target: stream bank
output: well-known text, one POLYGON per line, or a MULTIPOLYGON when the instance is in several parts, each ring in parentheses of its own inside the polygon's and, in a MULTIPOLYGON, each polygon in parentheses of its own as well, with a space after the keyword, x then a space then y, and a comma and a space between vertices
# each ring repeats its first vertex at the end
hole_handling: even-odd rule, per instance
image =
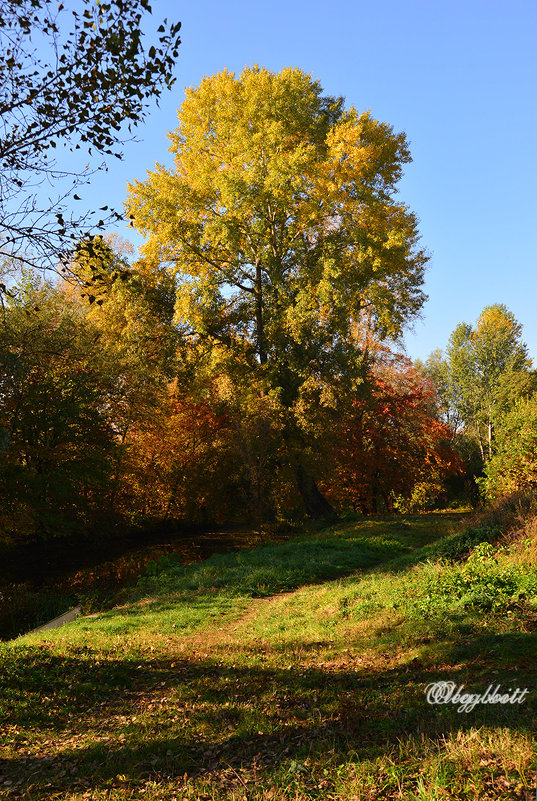
MULTIPOLYGON (((81 604, 85 613, 114 606, 122 589, 134 583, 150 564, 172 554, 184 564, 201 561, 216 553, 222 553, 259 544, 259 536, 248 527, 238 526, 206 529, 171 525, 147 529, 138 529, 113 536, 80 540, 58 539, 26 544, 4 550, 0 555, 0 640, 12 639, 63 613, 70 607, 81 604)), ((289 533, 270 536, 272 540, 289 538, 289 533)))

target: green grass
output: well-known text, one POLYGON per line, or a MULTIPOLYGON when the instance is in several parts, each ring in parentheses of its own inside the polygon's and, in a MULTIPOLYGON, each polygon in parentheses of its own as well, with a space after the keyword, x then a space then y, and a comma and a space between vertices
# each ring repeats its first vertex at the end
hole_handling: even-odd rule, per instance
POLYGON ((191 634, 219 620, 221 624, 244 610, 250 599, 266 597, 382 564, 398 556, 414 554, 424 542, 446 533, 451 523, 449 518, 430 516, 427 522, 420 516, 405 518, 398 517, 342 524, 312 535, 303 535, 284 543, 268 543, 253 549, 244 549, 212 557, 199 564, 184 565, 168 556, 152 566, 132 590, 124 595, 129 604, 79 622, 76 629, 92 638, 131 634, 191 634))
POLYGON ((80 620, 59 630, 28 636, 0 646, 3 691, 0 697, 0 797, 28 799, 167 799, 248 799, 335 799, 372 801, 376 799, 528 799, 535 779, 533 735, 536 706, 537 619, 533 568, 525 570, 505 550, 497 557, 483 546, 467 560, 469 530, 461 535, 460 515, 429 515, 350 522, 287 542, 231 553, 188 566, 162 562, 134 587, 125 606, 80 620), (453 681, 479 693, 491 683, 531 689, 524 705, 479 705, 470 713, 460 713, 451 705, 428 705, 424 687, 435 680, 453 681))
POLYGON ((299 586, 332 578, 357 569, 362 569, 414 551, 430 540, 446 534, 450 521, 432 514, 426 519, 419 516, 405 518, 395 517, 339 524, 317 534, 298 536, 288 542, 276 544, 268 543, 255 548, 214 556, 198 565, 174 565, 172 558, 163 559, 164 570, 140 583, 139 587, 151 592, 160 594, 170 588, 177 592, 205 592, 222 589, 231 594, 261 597, 293 589, 299 586))

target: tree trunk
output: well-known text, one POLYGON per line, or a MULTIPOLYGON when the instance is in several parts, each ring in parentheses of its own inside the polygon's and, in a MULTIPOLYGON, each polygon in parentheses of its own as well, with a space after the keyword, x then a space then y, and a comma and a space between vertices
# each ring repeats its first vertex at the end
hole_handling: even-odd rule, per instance
POLYGON ((328 522, 337 522, 339 518, 333 507, 326 499, 319 490, 315 481, 311 475, 305 470, 299 461, 295 467, 295 475, 298 487, 308 515, 316 520, 325 520, 328 522))
POLYGON ((262 267, 260 262, 257 259, 255 264, 256 270, 256 288, 255 292, 256 308, 256 323, 257 347, 260 364, 265 364, 267 361, 267 354, 265 348, 263 309, 262 267))
POLYGON ((485 462, 484 449, 482 438, 480 433, 478 430, 478 442, 481 458, 483 463, 485 462))

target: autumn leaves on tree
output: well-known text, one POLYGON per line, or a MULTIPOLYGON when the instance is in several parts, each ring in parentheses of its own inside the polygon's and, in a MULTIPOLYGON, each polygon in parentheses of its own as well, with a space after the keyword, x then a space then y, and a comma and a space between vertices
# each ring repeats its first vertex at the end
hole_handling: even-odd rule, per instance
POLYGON ((410 156, 405 137, 367 113, 345 108, 342 99, 324 96, 319 83, 296 68, 276 73, 254 66, 238 77, 225 70, 187 91, 176 130, 170 134, 173 168, 157 165, 145 181, 131 184, 126 208, 129 219, 146 240, 137 262, 118 251, 117 243, 93 237, 78 241, 58 286, 42 286, 29 276, 4 303, 4 326, 9 333, 0 353, 6 376, 2 397, 4 488, 15 474, 35 483, 39 470, 32 443, 38 442, 39 459, 48 458, 48 470, 63 470, 65 453, 79 465, 75 495, 67 477, 55 483, 73 503, 60 505, 43 483, 40 512, 28 495, 17 500, 20 525, 49 533, 60 531, 45 509, 55 503, 65 527, 80 495, 97 519, 104 509, 110 520, 187 520, 198 523, 247 519, 259 526, 306 511, 313 518, 335 519, 337 510, 352 507, 366 513, 402 507, 420 492, 439 500, 445 475, 462 467, 450 444, 452 433, 427 375, 389 350, 425 301, 422 287, 427 255, 420 246, 416 217, 397 196, 397 183, 410 156), (36 397, 43 399, 34 425, 46 424, 49 435, 35 438, 24 422, 36 397), (92 429, 99 430, 100 484, 83 478, 92 467, 92 429), (24 355, 32 381, 13 367, 15 354, 24 355), (29 348, 30 326, 43 332, 36 348, 29 348), (64 355, 46 360, 49 338, 64 355), (68 347, 61 345, 75 318, 79 322, 68 347), (83 379, 74 392, 76 367, 83 364, 83 379))
POLYGON ((320 84, 296 68, 276 74, 256 67, 245 69, 239 78, 225 71, 203 81, 197 89, 188 90, 179 114, 179 127, 169 135, 175 160, 172 171, 158 165, 145 182, 131 185, 127 210, 134 226, 148 239, 142 251, 148 264, 169 269, 177 278, 176 320, 184 334, 209 364, 214 386, 226 376, 232 377, 239 396, 245 383, 256 388, 257 397, 269 396, 280 423, 281 449, 294 472, 308 512, 314 516, 332 516, 331 506, 319 491, 312 473, 325 431, 337 417, 344 399, 360 385, 367 369, 357 331, 366 314, 373 335, 396 338, 421 307, 423 270, 428 257, 418 245, 417 219, 394 195, 403 165, 411 159, 404 136, 366 114, 344 109, 342 98, 323 97, 320 84))

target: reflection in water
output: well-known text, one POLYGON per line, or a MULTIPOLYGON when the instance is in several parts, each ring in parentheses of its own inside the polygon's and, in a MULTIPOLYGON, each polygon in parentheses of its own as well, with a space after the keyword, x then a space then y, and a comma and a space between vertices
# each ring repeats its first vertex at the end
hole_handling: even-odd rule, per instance
POLYGON ((8 639, 44 623, 80 601, 87 605, 90 597, 93 610, 112 607, 121 589, 133 584, 149 565, 169 555, 182 564, 198 562, 214 554, 259 544, 259 538, 248 529, 235 529, 231 531, 193 532, 174 531, 148 535, 138 535, 135 539, 119 538, 101 542, 90 541, 75 543, 58 541, 35 544, 6 555, 0 565, 0 639, 8 639))

